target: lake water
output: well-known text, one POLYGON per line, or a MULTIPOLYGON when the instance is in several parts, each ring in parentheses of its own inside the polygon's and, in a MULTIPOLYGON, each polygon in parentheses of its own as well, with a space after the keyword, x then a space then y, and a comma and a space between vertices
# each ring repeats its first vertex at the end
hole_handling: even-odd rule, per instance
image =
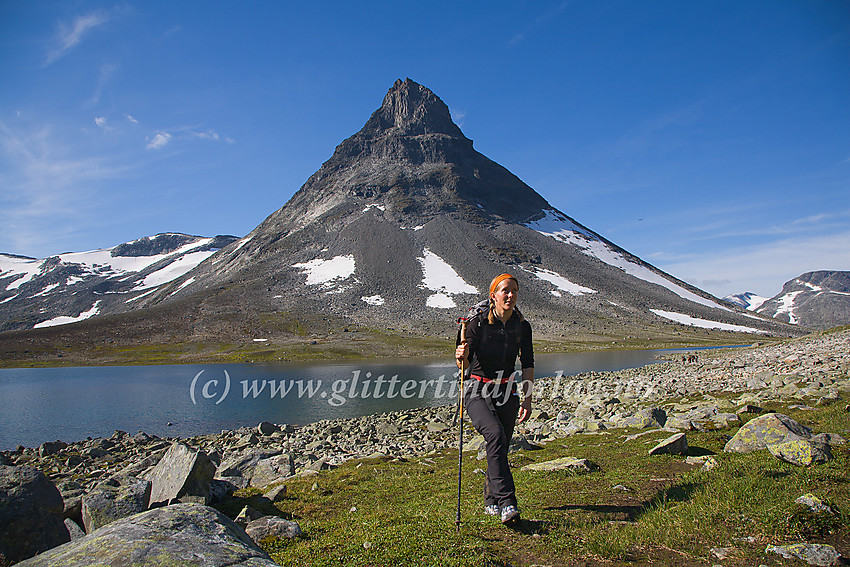
MULTIPOLYGON (((456 389, 455 366, 451 360, 399 360, 316 365, 268 365, 250 364, 48 368, 44 369, 0 369, 0 451, 22 446, 35 447, 46 441, 62 440, 68 442, 111 435, 117 428, 132 433, 143 431, 161 436, 190 436, 255 425, 262 421, 299 425, 324 419, 357 417, 373 413, 454 403, 456 389)), ((583 372, 634 368, 656 362, 659 354, 670 351, 653 350, 649 351, 611 351, 536 355, 536 376, 572 375, 583 372)))

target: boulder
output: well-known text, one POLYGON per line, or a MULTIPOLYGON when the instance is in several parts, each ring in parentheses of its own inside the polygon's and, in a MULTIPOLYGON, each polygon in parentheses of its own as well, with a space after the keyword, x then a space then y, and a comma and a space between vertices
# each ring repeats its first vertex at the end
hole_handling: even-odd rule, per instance
POLYGON ((287 487, 284 483, 275 487, 263 494, 263 496, 269 500, 274 503, 278 502, 284 499, 287 493, 287 487))
POLYGON ((65 526, 68 530, 69 536, 71 541, 76 541, 86 536, 85 532, 81 526, 77 522, 67 517, 64 521, 65 526))
POLYGON ((831 449, 829 445, 815 442, 808 439, 792 439, 779 443, 768 445, 768 449, 772 455, 781 460, 799 466, 809 466, 813 464, 826 462, 832 459, 831 449))
POLYGON ((38 451, 39 457, 44 457, 50 455, 55 454, 67 447, 67 443, 58 440, 51 442, 46 442, 39 446, 38 451))
POLYGON ((658 443, 656 446, 649 450, 649 455, 669 454, 686 455, 688 450, 688 441, 685 433, 678 433, 658 443))
POLYGON ((557 471, 564 470, 578 474, 585 474, 596 470, 600 467, 586 459, 582 459, 571 457, 565 457, 557 459, 525 465, 521 470, 526 471, 533 471, 537 472, 546 471, 557 471))
POLYGON ((797 498, 794 502, 800 505, 808 507, 813 513, 822 513, 832 515, 836 512, 825 502, 820 498, 810 493, 807 493, 797 498))
POLYGON ((215 477, 216 478, 225 480, 240 488, 247 488, 251 483, 255 468, 260 461, 277 455, 279 452, 251 450, 248 453, 232 455, 223 460, 216 472, 215 477))
POLYGON ((799 543, 797 544, 774 546, 768 546, 764 552, 777 554, 787 559, 798 559, 812 565, 823 567, 827 567, 838 565, 841 557, 833 546, 818 544, 799 543))
POLYGON ((770 413, 753 419, 741 427, 732 439, 728 441, 724 449, 728 452, 735 452, 746 453, 767 448, 770 445, 796 439, 809 439, 812 435, 811 430, 784 414, 770 413))
POLYGON ((149 505, 152 485, 150 481, 129 476, 112 477, 98 486, 82 498, 82 519, 86 533, 91 533, 101 527, 121 518, 127 517, 147 510, 149 505))
POLYGON ((0 556, 11 562, 17 562, 69 541, 70 537, 62 516, 64 507, 60 492, 52 482, 39 470, 29 467, 16 467, 0 465, 0 556))
POLYGON ((185 503, 158 508, 119 520, 101 528, 81 539, 55 548, 19 564, 22 567, 52 567, 58 565, 65 567, 87 567, 91 565, 170 565, 216 567, 234 566, 247 567, 276 567, 275 563, 231 520, 216 510, 196 503, 185 503))
POLYGON ((264 516, 249 523, 245 529, 246 533, 257 543, 268 537, 291 539, 303 535, 301 528, 296 522, 273 516, 264 516))
POLYGON ((688 416, 684 414, 671 415, 666 421, 665 426, 666 429, 675 429, 691 431, 695 429, 694 424, 688 416))
POLYGON ((260 435, 265 436, 270 436, 275 433, 280 431, 280 428, 276 425, 266 421, 264 421, 258 424, 257 431, 260 435))
POLYGON ((206 454, 194 449, 183 443, 177 442, 171 446, 163 457, 146 478, 151 481, 150 507, 176 502, 196 502, 208 504, 210 499, 210 484, 215 473, 215 467, 206 454))
POLYGON ((287 478, 295 474, 295 464, 291 455, 287 454, 279 455, 259 460, 253 470, 249 482, 250 486, 261 488, 265 487, 273 483, 287 478))
POLYGON ((667 415, 665 410, 660 408, 643 408, 635 414, 620 421, 618 425, 622 427, 640 428, 641 429, 647 428, 664 427, 667 419, 667 415))

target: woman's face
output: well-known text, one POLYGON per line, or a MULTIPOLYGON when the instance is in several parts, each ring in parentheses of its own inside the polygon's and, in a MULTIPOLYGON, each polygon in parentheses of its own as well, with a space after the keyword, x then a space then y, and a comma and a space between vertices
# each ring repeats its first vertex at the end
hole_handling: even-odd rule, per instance
POLYGON ((497 309, 500 311, 508 311, 513 309, 516 304, 518 292, 518 286, 515 280, 511 279, 505 279, 504 281, 500 282, 495 291, 491 296, 497 309))

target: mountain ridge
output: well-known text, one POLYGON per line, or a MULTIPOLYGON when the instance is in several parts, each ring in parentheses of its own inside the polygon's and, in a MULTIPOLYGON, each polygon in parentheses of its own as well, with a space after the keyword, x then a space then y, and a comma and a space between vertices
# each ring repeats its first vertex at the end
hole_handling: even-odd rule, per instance
POLYGON ((443 336, 460 311, 481 298, 494 274, 511 271, 520 282, 522 311, 535 323, 536 335, 562 341, 580 334, 605 340, 683 332, 683 325, 760 334, 799 335, 800 329, 743 311, 647 263, 557 209, 507 169, 479 153, 452 120, 447 106, 430 90, 409 79, 396 81, 361 129, 341 142, 328 159, 287 202, 247 235, 226 244, 183 273, 122 304, 115 303, 115 313, 157 308, 169 314, 174 301, 190 307, 174 321, 174 340, 199 341, 217 340, 216 320, 228 328, 228 338, 257 336, 271 345, 292 339, 297 321, 324 317, 337 325, 396 330, 410 337, 443 336))
POLYGON ((814 329, 825 329, 837 326, 850 324, 850 271, 828 270, 819 270, 805 273, 785 283, 780 293, 761 304, 755 311, 760 314, 791 323, 814 329))

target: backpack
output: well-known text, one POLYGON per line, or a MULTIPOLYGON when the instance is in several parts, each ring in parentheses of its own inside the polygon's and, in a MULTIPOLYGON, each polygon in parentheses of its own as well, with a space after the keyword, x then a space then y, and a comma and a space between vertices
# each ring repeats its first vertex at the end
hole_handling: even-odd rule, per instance
MULTIPOLYGON (((490 306, 490 298, 480 301, 469 309, 466 319, 468 324, 481 325, 482 321, 488 318, 490 306)), ((461 329, 459 326, 456 337, 456 345, 460 345, 461 339, 461 329)), ((514 311, 522 321, 524 318, 518 308, 514 306, 514 311)), ((521 333, 516 333, 516 338, 517 346, 519 346, 521 341, 521 333)))

